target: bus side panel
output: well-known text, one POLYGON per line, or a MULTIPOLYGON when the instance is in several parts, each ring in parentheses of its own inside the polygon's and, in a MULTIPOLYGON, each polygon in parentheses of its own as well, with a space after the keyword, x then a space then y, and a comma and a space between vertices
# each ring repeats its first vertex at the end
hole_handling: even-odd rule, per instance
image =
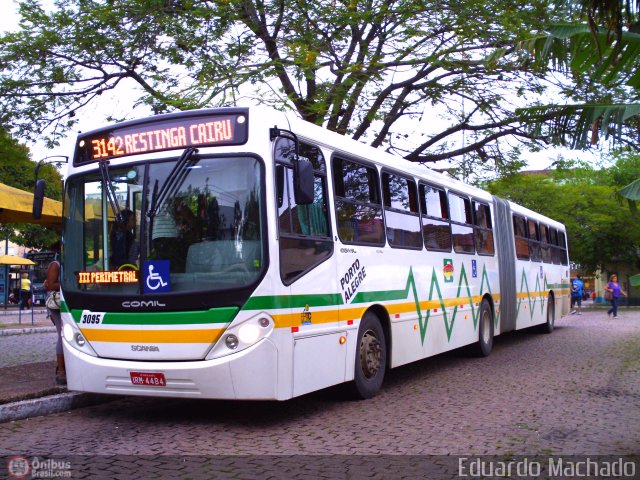
POLYGON ((542 323, 546 319, 547 297, 547 293, 544 289, 544 264, 527 260, 516 260, 516 286, 517 296, 516 309, 517 315, 515 329, 521 329, 542 323))
POLYGON ((343 382, 353 377, 353 372, 348 371, 348 359, 355 356, 355 338, 357 334, 357 322, 348 323, 340 320, 340 308, 341 296, 336 293, 340 290, 336 272, 336 251, 332 256, 295 281, 288 287, 291 309, 286 319, 281 322, 283 332, 289 332, 293 342, 291 379, 293 397, 343 382), (347 341, 340 341, 344 337, 347 341))
POLYGON ((517 260, 516 265, 517 273, 516 277, 517 295, 517 320, 516 329, 526 328, 546 322, 549 298, 553 297, 556 319, 566 314, 568 309, 567 293, 568 285, 568 266, 523 260, 517 260))
MULTIPOLYGON (((360 272, 364 274, 362 282, 353 282, 341 290, 345 303, 343 317, 361 316, 372 304, 380 305, 387 311, 391 335, 391 355, 390 366, 394 367, 473 343, 478 340, 478 313, 483 294, 499 294, 497 259, 491 256, 477 256, 423 251, 409 251, 402 249, 355 246, 342 249, 345 253, 340 254, 338 271, 345 278, 360 272)), ((346 360, 353 365, 354 351, 346 360)), ((493 324, 498 333, 498 316, 493 324)))

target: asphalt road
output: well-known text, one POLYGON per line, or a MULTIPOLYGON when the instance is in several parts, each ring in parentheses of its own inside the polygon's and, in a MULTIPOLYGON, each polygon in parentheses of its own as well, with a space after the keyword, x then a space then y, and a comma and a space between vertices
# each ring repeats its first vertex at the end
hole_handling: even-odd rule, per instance
MULTIPOLYGON (((347 401, 338 389, 329 389, 284 402, 242 402, 140 398, 130 397, 65 413, 0 424, 0 454, 10 459, 17 455, 30 459, 67 455, 74 478, 99 478, 101 473, 122 473, 123 465, 155 475, 172 471, 171 478, 200 478, 193 472, 206 473, 202 478, 319 478, 340 478, 346 469, 352 473, 341 478, 360 478, 358 472, 373 478, 423 477, 427 468, 442 468, 432 478, 458 477, 438 455, 496 455, 500 457, 570 455, 630 455, 635 457, 635 475, 640 475, 640 311, 623 311, 618 320, 609 319, 602 310, 558 319, 554 333, 547 335, 524 331, 497 337, 490 358, 478 359, 454 352, 389 371, 382 393, 368 401, 347 401), (397 469, 369 475, 375 462, 397 469), (259 465, 263 468, 257 476, 250 469, 259 465)), ((46 335, 27 335, 19 341, 44 342, 46 335)))

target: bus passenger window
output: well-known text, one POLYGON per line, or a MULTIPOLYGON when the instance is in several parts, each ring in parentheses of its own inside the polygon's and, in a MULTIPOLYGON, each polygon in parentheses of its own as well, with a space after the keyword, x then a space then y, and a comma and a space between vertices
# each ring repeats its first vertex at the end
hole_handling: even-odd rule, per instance
POLYGON ((382 184, 385 212, 386 235, 391 246, 396 247, 415 249, 421 249, 423 244, 418 210, 416 186, 414 181, 401 176, 383 172, 382 177, 382 184))
POLYGON ((527 233, 526 222, 525 218, 518 215, 513 215, 513 222, 514 236, 516 255, 518 259, 527 260, 530 258, 529 247, 529 243, 527 237, 527 233))
POLYGON ((450 210, 453 246, 455 253, 475 253, 474 238, 472 223, 472 216, 470 199, 449 192, 449 204, 450 210))
POLYGON ((564 232, 559 231, 558 234, 559 240, 559 244, 561 259, 560 258, 562 266, 563 265, 567 265, 568 263, 567 247, 566 242, 566 236, 564 232))
POLYGON ((423 238, 425 247, 429 250, 440 251, 451 251, 452 242, 451 235, 451 227, 449 222, 449 218, 447 197, 445 191, 441 189, 420 183, 420 199, 422 210, 423 238))
POLYGON ((539 228, 538 223, 534 221, 529 219, 527 223, 528 225, 528 229, 529 245, 531 260, 537 262, 541 261, 540 231, 539 228))
POLYGON ((342 242, 359 244, 380 246, 384 245, 385 239, 382 217, 382 210, 378 185, 378 177, 376 168, 337 158, 333 161, 334 187, 336 198, 336 212, 338 228, 338 236, 342 242))
POLYGON ((560 250, 558 247, 558 231, 554 228, 549 228, 549 235, 551 238, 551 262, 556 264, 560 264, 560 250))
POLYGON ((473 202, 474 208, 474 230, 476 249, 479 254, 490 255, 494 255, 494 244, 491 219, 491 211, 489 205, 476 202, 473 202))
POLYGON ((541 251, 542 255, 541 255, 543 263, 551 263, 551 255, 550 236, 548 226, 541 223, 540 226, 540 231, 541 251))

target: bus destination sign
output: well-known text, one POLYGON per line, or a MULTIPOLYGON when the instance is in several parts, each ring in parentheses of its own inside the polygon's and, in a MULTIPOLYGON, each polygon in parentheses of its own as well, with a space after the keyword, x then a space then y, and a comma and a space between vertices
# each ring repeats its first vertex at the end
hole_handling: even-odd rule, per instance
POLYGON ((100 284, 113 284, 134 283, 138 283, 139 281, 138 271, 134 270, 125 270, 123 271, 85 271, 77 273, 79 285, 100 284))
POLYGON ((245 114, 211 114, 204 116, 177 116, 173 119, 169 119, 122 125, 96 133, 90 133, 79 138, 77 147, 76 164, 91 162, 136 154, 140 154, 192 147, 196 148, 200 147, 243 144, 247 139, 247 119, 245 114))

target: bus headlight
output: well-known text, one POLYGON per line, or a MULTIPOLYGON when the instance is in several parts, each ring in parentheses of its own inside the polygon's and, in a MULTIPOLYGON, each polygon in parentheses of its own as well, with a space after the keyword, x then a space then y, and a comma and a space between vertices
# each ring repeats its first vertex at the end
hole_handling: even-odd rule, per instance
POLYGON ((210 359, 219 357, 240 351, 254 345, 271 334, 274 328, 274 320, 264 312, 258 315, 229 327, 209 353, 206 358, 210 359))
POLYGON ((73 320, 65 319, 66 314, 62 313, 63 320, 62 335, 68 346, 72 347, 77 350, 92 356, 97 357, 97 355, 93 349, 86 340, 84 336, 73 320))
POLYGON ((65 339, 68 343, 73 341, 74 333, 73 329, 70 324, 65 323, 63 327, 63 335, 65 339))
POLYGON ((244 323, 238 330, 238 334, 239 338, 243 343, 252 344, 259 338, 260 334, 260 328, 257 324, 251 323, 244 323))
POLYGON ((81 332, 75 332, 73 328, 69 323, 65 323, 63 327, 63 335, 65 339, 69 344, 74 342, 80 347, 82 347, 87 343, 83 336, 81 332))

